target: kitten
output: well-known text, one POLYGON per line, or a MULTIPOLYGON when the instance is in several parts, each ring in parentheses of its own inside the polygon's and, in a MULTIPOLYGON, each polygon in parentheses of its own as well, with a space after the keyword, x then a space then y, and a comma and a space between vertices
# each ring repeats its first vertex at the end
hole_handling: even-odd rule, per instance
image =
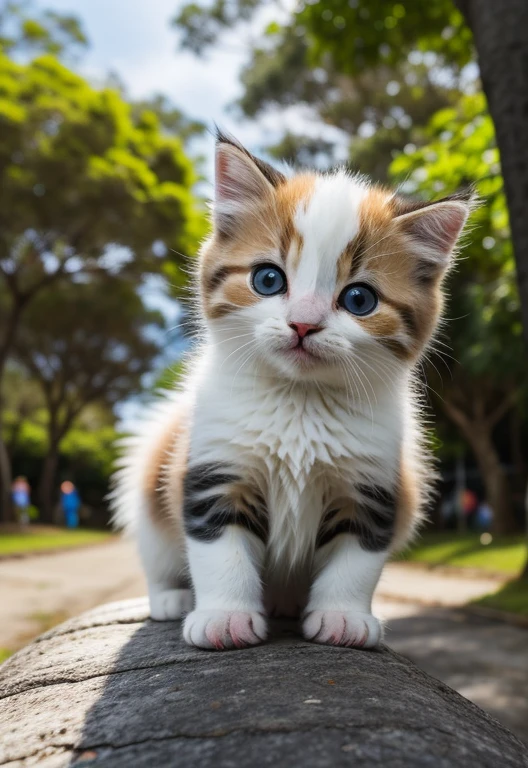
POLYGON ((304 173, 288 178, 253 156, 231 138, 217 136, 214 232, 202 248, 198 269, 198 295, 205 336, 181 391, 162 405, 128 455, 116 479, 113 503, 117 522, 135 530, 148 582, 151 616, 157 620, 173 620, 188 610, 183 631, 186 642, 202 648, 223 649, 253 645, 265 640, 269 614, 302 616, 303 636, 315 642, 357 647, 376 647, 382 636, 381 624, 371 613, 372 596, 388 554, 406 544, 421 518, 430 482, 429 460, 422 443, 413 384, 415 367, 434 331, 442 306, 442 280, 471 205, 471 195, 457 195, 432 203, 411 202, 342 169, 329 174, 304 173))

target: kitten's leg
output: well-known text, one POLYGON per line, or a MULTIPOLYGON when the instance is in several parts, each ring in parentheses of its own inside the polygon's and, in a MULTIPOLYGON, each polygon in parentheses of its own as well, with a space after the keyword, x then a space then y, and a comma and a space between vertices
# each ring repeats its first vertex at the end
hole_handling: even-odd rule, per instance
POLYGON ((324 521, 319 532, 315 562, 316 577, 312 587, 303 625, 303 631, 306 638, 322 643, 360 647, 376 647, 383 637, 381 624, 371 613, 372 597, 388 555, 394 533, 398 503, 396 494, 384 488, 363 485, 356 488, 356 498, 349 508, 330 513, 324 521))
POLYGON ((264 613, 261 574, 265 551, 266 519, 248 490, 241 489, 238 478, 215 465, 201 466, 189 470, 186 480, 184 515, 187 537, 187 551, 195 598, 195 610, 187 616, 184 626, 184 638, 188 644, 207 649, 225 649, 258 644, 266 638, 267 628, 264 613))
POLYGON ((177 620, 192 609, 192 595, 189 579, 186 573, 186 560, 181 536, 177 536, 170 529, 162 530, 150 519, 149 514, 145 512, 138 521, 138 546, 147 581, 151 618, 158 621, 177 620))
POLYGON ((239 648, 260 643, 266 638, 267 628, 264 612, 260 574, 265 546, 253 534, 236 525, 228 525, 216 540, 207 543, 188 538, 188 554, 196 604, 195 610, 187 616, 184 626, 184 638, 188 644, 207 649, 221 650, 235 647, 239 648))
POLYGON ((327 644, 369 648, 377 646, 382 638, 382 628, 380 622, 371 613, 372 597, 388 555, 388 551, 370 552, 363 549, 357 536, 342 532, 316 552, 316 568, 318 572, 312 587, 308 604, 304 614, 303 633, 306 638, 315 642, 327 644))

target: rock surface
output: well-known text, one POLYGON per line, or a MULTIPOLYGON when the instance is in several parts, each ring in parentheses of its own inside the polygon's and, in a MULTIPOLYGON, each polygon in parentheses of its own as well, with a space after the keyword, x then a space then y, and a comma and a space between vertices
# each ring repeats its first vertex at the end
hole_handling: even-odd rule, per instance
POLYGON ((143 599, 101 607, 66 623, 39 638, 0 667, 0 765, 54 768, 75 765, 97 768, 134 768, 196 765, 205 768, 302 766, 306 768, 385 765, 394 768, 497 768, 520 768, 528 765, 527 750, 510 732, 474 705, 388 649, 371 652, 318 646, 300 640, 294 625, 278 624, 270 642, 260 647, 227 653, 205 652, 189 648, 182 643, 179 624, 146 621, 147 607, 143 599))

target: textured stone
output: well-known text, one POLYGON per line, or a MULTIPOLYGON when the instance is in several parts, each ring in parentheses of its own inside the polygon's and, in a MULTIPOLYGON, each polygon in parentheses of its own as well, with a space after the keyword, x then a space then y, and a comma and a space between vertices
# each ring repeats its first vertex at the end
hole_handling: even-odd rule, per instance
POLYGON ((0 765, 57 768, 72 765, 106 768, 197 765, 206 768, 277 766, 356 766, 497 768, 528 766, 528 756, 522 744, 500 724, 446 686, 431 678, 389 649, 371 652, 318 646, 301 641, 293 624, 277 624, 271 641, 260 647, 225 653, 199 651, 183 645, 179 624, 148 622, 145 601, 132 601, 99 608, 51 630, 0 667, 0 765))

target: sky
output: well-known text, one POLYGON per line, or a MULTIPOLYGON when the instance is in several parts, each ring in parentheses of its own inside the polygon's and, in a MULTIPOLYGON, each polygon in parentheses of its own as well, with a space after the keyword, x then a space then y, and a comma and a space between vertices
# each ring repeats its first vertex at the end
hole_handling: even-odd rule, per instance
MULTIPOLYGON (((281 135, 285 122, 297 119, 291 115, 270 115, 256 123, 241 119, 227 109, 241 92, 238 75, 241 68, 248 57, 249 41, 241 30, 223 37, 220 47, 200 58, 190 53, 178 50, 178 32, 169 24, 185 0, 35 0, 34 5, 43 9, 51 9, 74 14, 79 17, 90 43, 90 47, 74 67, 96 84, 104 81, 109 72, 116 73, 132 98, 138 99, 162 92, 189 117, 201 120, 212 129, 215 123, 230 131, 254 152, 281 135)), ((211 181, 212 173, 213 139, 208 137, 199 148, 207 159, 205 171, 211 181)))

